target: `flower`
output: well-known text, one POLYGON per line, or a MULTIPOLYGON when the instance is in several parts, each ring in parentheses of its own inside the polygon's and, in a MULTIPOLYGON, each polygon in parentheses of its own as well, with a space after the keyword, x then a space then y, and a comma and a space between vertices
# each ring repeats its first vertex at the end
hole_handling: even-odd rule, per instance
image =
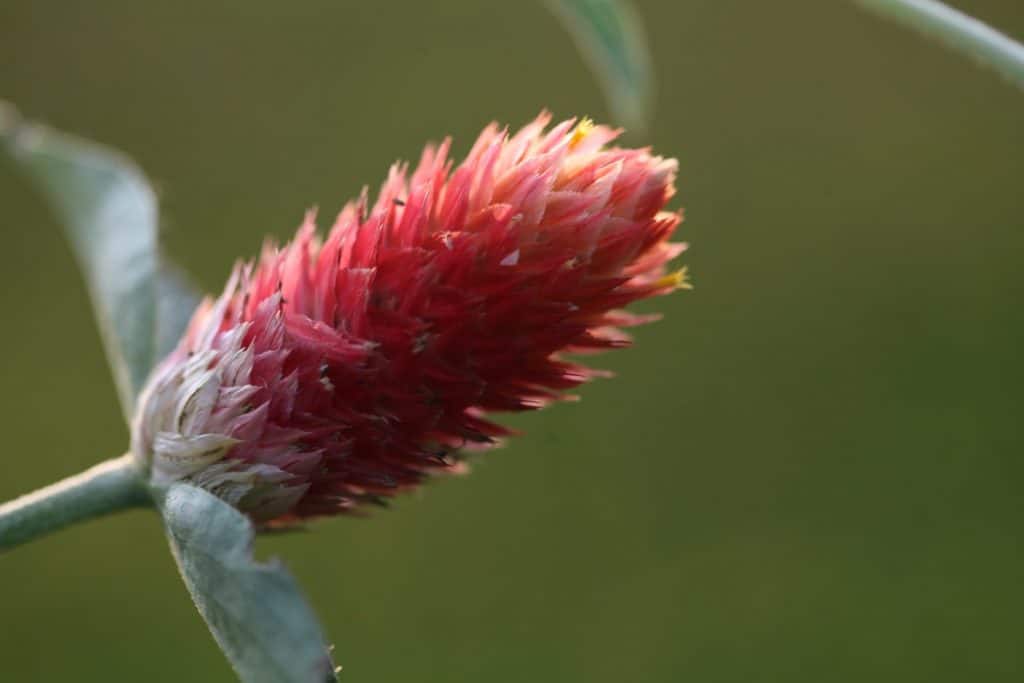
POLYGON ((268 243, 256 263, 238 263, 221 296, 200 305, 177 349, 159 365, 146 385, 132 431, 132 451, 156 486, 184 480, 211 491, 261 523, 280 523, 357 509, 419 484, 430 473, 460 470, 459 450, 490 446, 510 431, 488 419, 488 412, 539 409, 598 373, 559 356, 623 347, 629 339, 617 329, 652 320, 619 310, 634 301, 686 286, 685 270, 668 273, 665 265, 686 247, 668 240, 682 216, 662 210, 674 192, 675 160, 653 156, 648 150, 608 147, 619 132, 587 120, 567 120, 546 131, 550 116, 545 113, 510 137, 493 123, 482 132, 465 161, 454 168, 448 157, 450 141, 427 147, 411 175, 406 164, 394 164, 371 209, 366 194, 345 206, 325 240, 317 237, 314 212, 308 212, 293 241, 280 249, 268 243))

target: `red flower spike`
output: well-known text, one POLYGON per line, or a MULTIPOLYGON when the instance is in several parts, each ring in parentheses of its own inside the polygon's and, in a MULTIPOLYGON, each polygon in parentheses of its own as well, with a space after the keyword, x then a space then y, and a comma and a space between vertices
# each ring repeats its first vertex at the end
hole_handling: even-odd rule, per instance
POLYGON ((652 156, 648 150, 608 147, 619 132, 587 121, 564 121, 545 133, 550 117, 545 113, 510 137, 493 123, 482 132, 465 161, 453 170, 448 143, 426 149, 411 176, 404 164, 393 165, 372 209, 365 193, 343 209, 325 240, 317 238, 313 212, 307 214, 293 241, 280 249, 268 243, 257 263, 237 265, 222 295, 199 306, 179 347, 153 372, 133 426, 132 449, 156 485, 185 480, 209 490, 264 524, 353 510, 418 484, 427 474, 460 470, 456 451, 491 446, 510 431, 488 419, 488 412, 531 410, 568 397, 563 392, 600 373, 561 359, 559 353, 601 351, 630 343, 618 327, 645 323, 657 316, 635 316, 618 309, 635 301, 686 286, 684 269, 667 275, 666 264, 686 247, 667 242, 682 216, 662 209, 674 193, 675 160, 652 156))

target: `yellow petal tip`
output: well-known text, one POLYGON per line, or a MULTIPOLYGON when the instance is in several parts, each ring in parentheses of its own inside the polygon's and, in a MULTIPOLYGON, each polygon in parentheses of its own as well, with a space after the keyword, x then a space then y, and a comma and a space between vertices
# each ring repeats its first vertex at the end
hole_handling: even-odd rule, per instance
POLYGON ((667 288, 693 290, 693 285, 688 281, 687 267, 683 267, 674 272, 662 277, 655 281, 655 285, 658 289, 667 288))
POLYGON ((569 144, 569 148, 573 149, 589 135, 593 131, 595 124, 593 120, 588 117, 583 117, 576 126, 570 137, 569 144))

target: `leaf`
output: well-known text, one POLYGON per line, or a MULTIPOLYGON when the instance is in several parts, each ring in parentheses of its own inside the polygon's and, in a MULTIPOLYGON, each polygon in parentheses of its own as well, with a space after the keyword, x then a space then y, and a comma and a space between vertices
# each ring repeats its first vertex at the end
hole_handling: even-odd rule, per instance
POLYGON ((547 0, 553 11, 560 17, 598 78, 615 119, 623 125, 641 131, 645 129, 650 113, 653 81, 646 38, 637 14, 627 2, 618 0, 547 0))
POLYGON ((1024 88, 1024 46, 982 22, 936 0, 857 0, 865 7, 891 19, 939 39, 977 61, 990 66, 1000 72, 1019 87, 1024 88))
POLYGON ((165 258, 161 258, 158 265, 157 312, 154 361, 159 361, 173 350, 183 335, 193 313, 200 302, 201 296, 189 277, 182 269, 165 258))
POLYGON ((258 563, 252 555, 254 528, 245 516, 210 493, 187 484, 175 484, 158 496, 171 549, 186 585, 201 615, 242 681, 246 683, 319 683, 337 680, 321 629, 294 580, 278 562, 258 563))
POLYGON ((182 331, 183 310, 194 306, 197 299, 184 277, 162 265, 158 250, 158 222, 156 197, 148 181, 132 161, 111 149, 35 124, 21 122, 12 109, 0 103, 0 137, 4 147, 27 172, 55 208, 86 281, 125 417, 130 421, 136 398, 152 367, 167 349, 167 339, 182 331))

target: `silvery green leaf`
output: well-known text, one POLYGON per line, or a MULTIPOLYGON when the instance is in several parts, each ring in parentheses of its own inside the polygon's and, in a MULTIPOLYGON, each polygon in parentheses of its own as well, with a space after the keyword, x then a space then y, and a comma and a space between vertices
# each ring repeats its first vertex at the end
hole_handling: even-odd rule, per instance
POLYGON ((241 680, 247 683, 320 683, 336 680, 335 670, 317 619, 290 574, 277 561, 257 562, 252 555, 254 528, 245 516, 207 491, 180 482, 161 492, 158 496, 170 545, 185 583, 198 609, 241 680))
POLYGON ((158 218, 156 197, 145 176, 132 161, 112 149, 36 124, 22 122, 12 108, 0 104, 0 136, 5 148, 34 181, 55 209, 84 275, 125 416, 130 419, 137 396, 151 368, 168 348, 170 338, 180 333, 197 298, 185 278, 172 267, 162 264, 158 251, 158 218))
POLYGON ((180 267, 161 257, 158 266, 157 311, 154 362, 158 362, 173 350, 184 333, 193 313, 200 302, 201 295, 186 273, 180 267))
POLYGON ((616 121, 630 128, 642 131, 648 121, 652 96, 652 76, 646 39, 637 15, 630 4, 624 0, 548 0, 549 6, 559 15, 598 78, 616 121))

